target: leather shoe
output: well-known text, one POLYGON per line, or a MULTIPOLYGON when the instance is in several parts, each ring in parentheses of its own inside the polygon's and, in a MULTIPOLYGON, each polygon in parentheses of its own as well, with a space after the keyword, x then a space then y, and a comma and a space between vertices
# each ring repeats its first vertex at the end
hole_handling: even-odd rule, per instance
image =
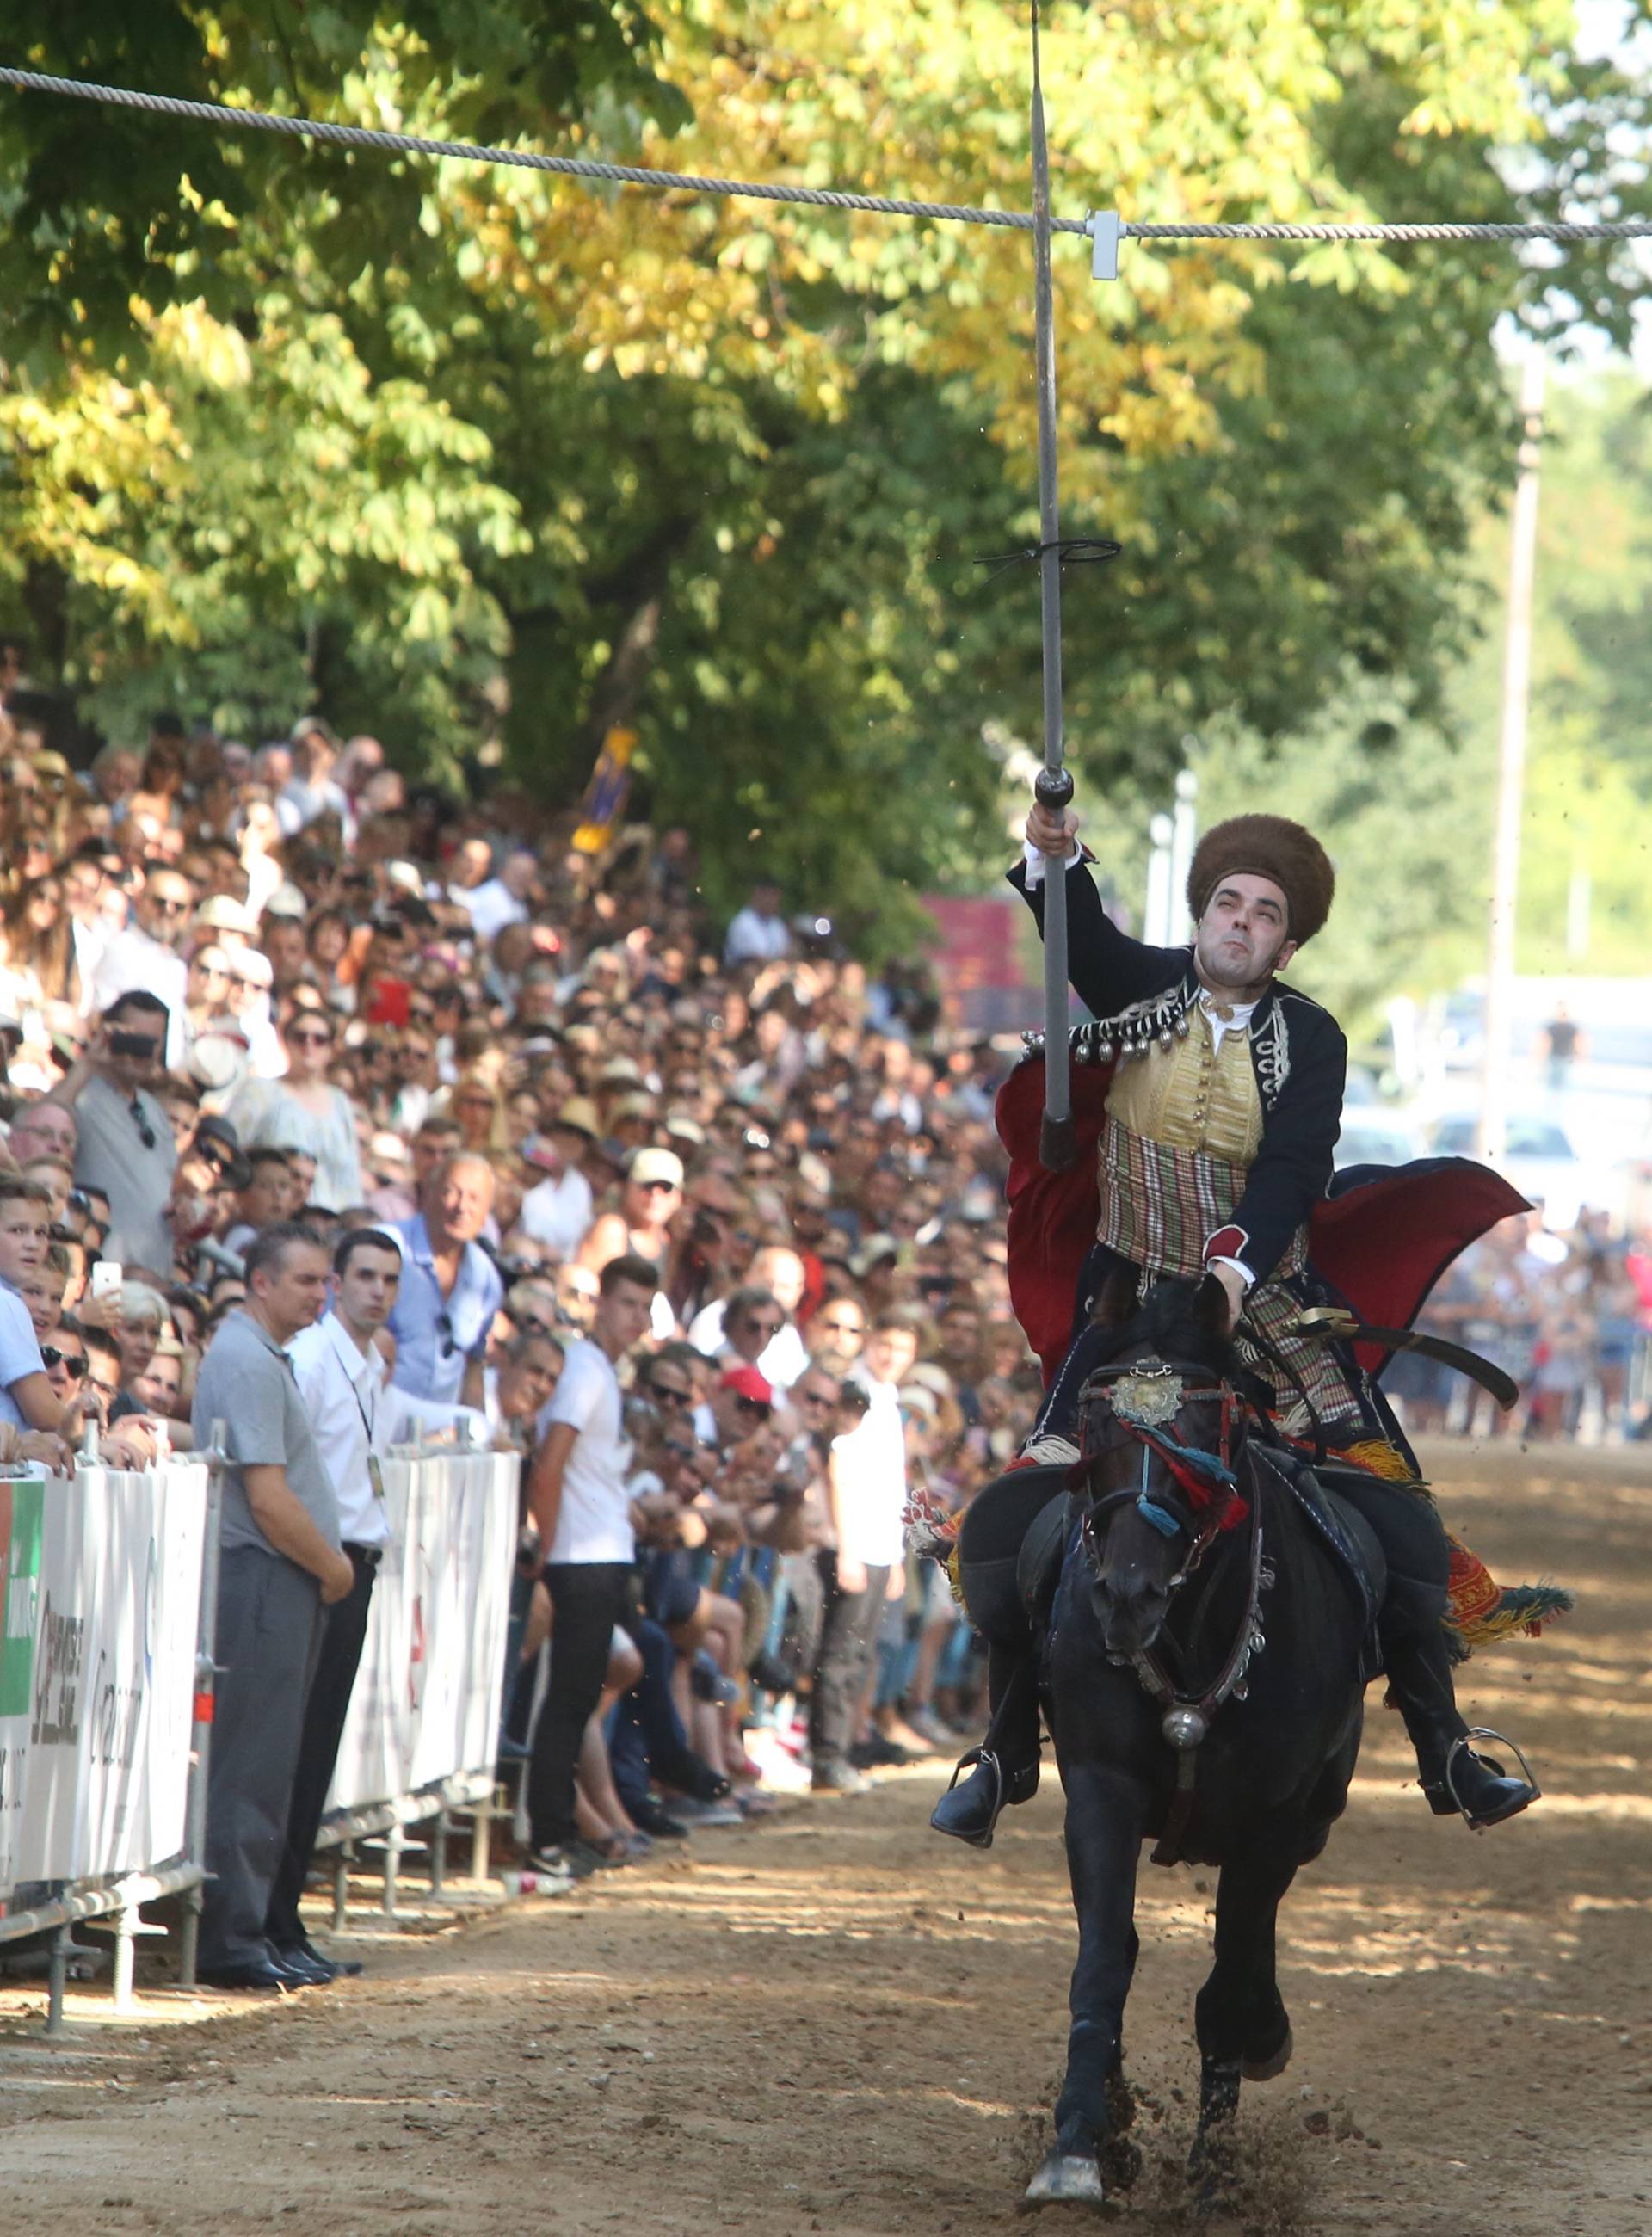
POLYGON ((1446 1779, 1424 1789, 1432 1811, 1444 1817, 1460 1812, 1472 1831, 1507 1821, 1538 1798, 1540 1790, 1523 1778, 1506 1774, 1495 1761, 1479 1755, 1464 1744, 1453 1750, 1446 1779))
POLYGON ((1037 1790, 1038 1769, 1007 1770, 991 1751, 977 1747, 961 1758, 951 1785, 931 1814, 931 1828, 984 1849, 991 1846, 997 1819, 1006 1804, 1027 1800, 1037 1790), (959 1781, 959 1773, 970 1765, 968 1777, 959 1781))
POLYGON ((285 1994, 301 1985, 268 1963, 254 1963, 218 1968, 198 1968, 196 1980, 200 1987, 228 1991, 285 1994))
POLYGON ((661 1805, 651 1800, 645 1799, 630 1805, 630 1813, 639 1831, 654 1838, 677 1840, 687 1838, 688 1826, 661 1805))
POLYGON ((276 1950, 272 1944, 269 1948, 269 1963, 273 1970, 294 1989, 330 1985, 337 1976, 331 1963, 299 1948, 276 1950))
MULTIPOLYGON (((306 1969, 313 1969, 327 1981, 341 1977, 358 1977, 364 1970, 361 1961, 328 1957, 307 1940, 293 1945, 269 1944, 270 1962, 279 1970, 301 1972, 306 1969)), ((319 1979, 306 1985, 320 1985, 322 1979, 319 1979)))

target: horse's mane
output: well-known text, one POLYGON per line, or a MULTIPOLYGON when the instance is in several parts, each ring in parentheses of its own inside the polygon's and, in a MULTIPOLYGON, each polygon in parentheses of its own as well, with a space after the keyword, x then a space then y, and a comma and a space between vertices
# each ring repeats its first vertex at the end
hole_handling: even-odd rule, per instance
POLYGON ((1145 1300, 1137 1300, 1135 1278, 1109 1278, 1094 1309, 1096 1320, 1113 1332, 1103 1357, 1113 1362, 1133 1351, 1150 1349, 1161 1359, 1195 1363, 1207 1368, 1217 1379, 1233 1380, 1241 1370, 1232 1341, 1219 1330, 1226 1301, 1219 1285, 1208 1276, 1202 1280, 1168 1278, 1157 1282, 1145 1300))

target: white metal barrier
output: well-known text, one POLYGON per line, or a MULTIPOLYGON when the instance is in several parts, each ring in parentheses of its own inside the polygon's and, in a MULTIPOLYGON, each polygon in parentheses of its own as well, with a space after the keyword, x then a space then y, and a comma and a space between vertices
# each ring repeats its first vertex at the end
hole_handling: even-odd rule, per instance
MULTIPOLYGON (((382 1475, 392 1541, 375 1578, 367 1640, 319 1844, 345 1847, 367 1835, 385 1834, 385 1909, 393 1910, 404 1828, 433 1820, 433 1881, 441 1883, 449 1810, 474 1810, 473 1876, 486 1876, 487 1805, 492 1795, 518 1515, 519 1459, 515 1454, 434 1448, 384 1462, 382 1475)), ((334 1922, 341 1924, 347 1858, 335 1874, 334 1922)))
POLYGON ((48 2029, 60 2027, 69 1927, 73 1921, 108 1916, 116 1919, 115 1985, 117 2006, 129 2002, 138 1905, 166 1893, 184 1898, 181 1977, 193 1983, 202 1873, 206 1758, 213 1702, 209 1643, 215 1605, 218 1494, 216 1463, 180 1457, 141 1472, 114 1471, 84 1460, 69 1478, 30 1472, 0 1476, 0 1943, 53 1929, 48 2029))
MULTIPOLYGON (((0 1944, 51 1932, 48 2032, 59 2029, 71 1924, 102 1917, 115 1921, 114 1989, 117 2009, 129 2004, 139 1905, 165 1895, 182 1897, 180 1983, 193 1985, 202 1886, 208 1758, 212 1719, 221 1464, 215 1452, 121 1473, 83 1460, 72 1477, 0 1474, 0 1944)), ((404 1826, 435 1819, 437 1879, 449 1809, 475 1810, 477 1877, 485 1876, 517 1526, 519 1456, 435 1448, 387 1462, 383 1476, 393 1541, 376 1577, 367 1637, 320 1844, 387 1832, 387 1908, 393 1908, 395 1866, 404 1826)))

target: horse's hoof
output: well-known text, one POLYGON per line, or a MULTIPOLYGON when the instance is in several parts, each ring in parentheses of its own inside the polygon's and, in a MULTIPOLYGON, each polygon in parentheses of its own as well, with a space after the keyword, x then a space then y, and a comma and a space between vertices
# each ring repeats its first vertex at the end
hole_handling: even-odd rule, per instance
POLYGON ((1241 2062, 1241 2074, 1246 2081, 1259 2082, 1269 2081, 1279 2075, 1290 2063, 1293 2052, 1293 2036, 1288 2022, 1282 2040, 1275 2051, 1260 2060, 1244 2059, 1241 2062))
POLYGON ((1033 2207, 1052 2203, 1083 2203, 1100 2206, 1105 2203, 1105 2191, 1100 2168, 1094 2155, 1066 2155, 1054 2149, 1047 2154, 1024 2194, 1024 2205, 1033 2207))

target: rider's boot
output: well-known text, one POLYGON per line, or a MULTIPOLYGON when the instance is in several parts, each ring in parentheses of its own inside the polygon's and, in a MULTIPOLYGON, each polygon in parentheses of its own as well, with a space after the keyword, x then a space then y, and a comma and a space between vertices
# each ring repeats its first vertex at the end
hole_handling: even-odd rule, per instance
POLYGON ((989 1680, 1001 1679, 989 1686, 996 1698, 985 1741, 961 1757, 950 1785, 931 1815, 932 1828, 983 1848, 991 1846, 996 1821, 1003 1807, 1029 1799, 1038 1786, 1041 1729, 1036 1649, 1015 1656, 995 1644, 989 1650, 989 1680))
POLYGON ((1424 1792, 1436 1815, 1461 1814, 1472 1830, 1495 1825, 1516 1815, 1538 1797, 1540 1789, 1527 1779, 1505 1774, 1499 1765, 1476 1753, 1469 1743, 1469 1730, 1456 1705, 1450 1657, 1443 1629, 1435 1625, 1384 1637, 1384 1659, 1392 1699, 1401 1713, 1417 1753, 1424 1792))

